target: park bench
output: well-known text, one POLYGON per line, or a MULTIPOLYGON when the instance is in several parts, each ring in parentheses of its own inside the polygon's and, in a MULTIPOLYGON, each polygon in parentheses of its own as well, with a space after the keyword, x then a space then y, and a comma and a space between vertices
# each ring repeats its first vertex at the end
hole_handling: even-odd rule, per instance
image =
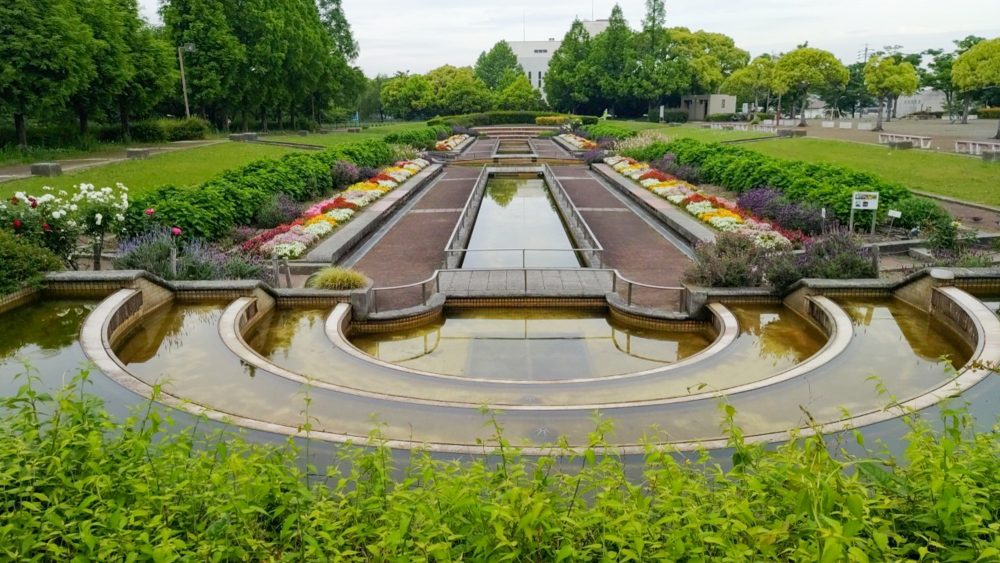
POLYGON ((960 154, 981 155, 985 152, 1000 152, 1000 140, 960 140, 955 142, 955 152, 960 154))
POLYGON ((892 144, 908 142, 912 143, 914 147, 918 147, 922 149, 931 149, 932 138, 924 136, 906 134, 892 133, 883 133, 879 133, 879 144, 892 144))

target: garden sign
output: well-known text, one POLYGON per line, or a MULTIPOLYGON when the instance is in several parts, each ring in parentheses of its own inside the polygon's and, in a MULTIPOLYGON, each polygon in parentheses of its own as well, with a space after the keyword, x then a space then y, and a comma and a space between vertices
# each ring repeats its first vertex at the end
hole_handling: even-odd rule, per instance
POLYGON ((854 192, 852 195, 852 201, 849 228, 852 233, 854 229, 854 218, 856 210, 872 211, 872 223, 871 232, 873 235, 875 231, 877 211, 879 200, 879 192, 854 192))

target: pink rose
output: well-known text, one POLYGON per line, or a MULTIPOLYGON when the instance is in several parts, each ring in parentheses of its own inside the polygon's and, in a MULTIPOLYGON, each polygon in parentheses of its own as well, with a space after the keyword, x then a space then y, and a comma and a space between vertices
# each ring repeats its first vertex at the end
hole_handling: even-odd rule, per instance
POLYGON ((182 234, 182 230, 178 227, 172 227, 171 230, 171 234, 176 237, 181 235, 182 234))
POLYGON ((147 208, 144 212, 147 217, 151 217, 154 215, 155 211, 153 208, 147 208))

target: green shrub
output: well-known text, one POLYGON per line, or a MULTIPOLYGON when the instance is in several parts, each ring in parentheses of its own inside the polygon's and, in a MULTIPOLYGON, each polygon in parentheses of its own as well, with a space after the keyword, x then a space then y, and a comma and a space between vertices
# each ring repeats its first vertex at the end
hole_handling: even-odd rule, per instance
POLYGON ((707 116, 706 120, 710 122, 730 122, 735 120, 736 114, 732 113, 717 113, 715 114, 711 114, 707 116))
POLYGON ((55 271, 61 269, 63 263, 55 254, 48 250, 35 245, 14 235, 0 231, 0 296, 12 293, 26 287, 35 286, 42 280, 47 272, 55 271))
POLYGON ((367 286, 369 282, 368 278, 359 272, 350 269, 338 267, 328 267, 319 271, 309 278, 308 283, 308 287, 316 289, 335 290, 350 290, 361 289, 367 286))
POLYGON ((742 148, 716 143, 705 143, 690 139, 680 139, 666 144, 665 152, 674 153, 678 164, 697 167, 703 181, 740 193, 756 188, 771 187, 783 192, 790 201, 811 203, 826 208, 846 224, 850 214, 851 194, 856 191, 872 191, 880 193, 880 217, 899 203, 912 197, 911 192, 901 185, 880 178, 872 174, 841 166, 775 158, 742 148))
POLYGON ((902 227, 922 227, 934 224, 940 221, 950 220, 949 214, 936 202, 928 198, 914 196, 900 200, 894 204, 893 209, 900 211, 903 217, 894 221, 894 225, 902 227))
POLYGON ((985 107, 978 110, 978 117, 981 119, 1000 119, 1000 107, 985 107))
POLYGON ((617 140, 621 140, 636 136, 638 131, 630 129, 605 121, 595 124, 582 126, 582 129, 588 133, 592 139, 609 138, 617 140))
POLYGON ((666 109, 664 112, 664 116, 663 121, 666 123, 686 123, 688 120, 688 113, 686 110, 678 109, 666 109))
POLYGON ((709 455, 681 455, 650 447, 638 461, 600 454, 611 425, 603 422, 582 455, 568 455, 556 447, 550 456, 527 458, 515 446, 495 447, 499 434, 482 447, 490 455, 455 461, 423 452, 398 457, 373 434, 373 447, 339 446, 333 455, 318 455, 307 440, 253 444, 241 432, 200 430, 198 423, 182 428, 159 408, 122 422, 109 414, 100 400, 86 393, 86 374, 47 394, 27 384, 5 401, 0 424, 0 466, 5 467, 0 509, 0 558, 26 560, 392 561, 412 560, 467 561, 935 561, 994 560, 1000 544, 996 499, 1000 497, 1000 432, 980 427, 969 413, 949 404, 937 414, 912 413, 906 420, 909 430, 895 456, 886 447, 868 451, 863 442, 819 434, 772 447, 748 444, 728 413, 723 422, 732 456, 724 463, 709 455))
POLYGON ((578 119, 573 116, 565 115, 559 115, 557 116, 542 116, 535 118, 535 124, 541 126, 561 126, 566 125, 578 120, 578 119))
MULTIPOLYGON (((442 125, 469 127, 499 125, 522 125, 535 124, 537 118, 564 115, 549 111, 493 111, 488 112, 440 117, 436 117, 427 123, 431 125, 444 124, 442 125)), ((596 123, 599 119, 594 116, 572 116, 579 118, 583 124, 596 123)))
POLYGON ((450 135, 451 131, 450 127, 442 125, 436 125, 425 127, 418 127, 389 134, 384 137, 385 143, 410 145, 416 148, 426 150, 433 149, 437 141, 450 135))
POLYGON ((168 139, 166 133, 159 120, 138 121, 130 125, 131 138, 135 142, 149 143, 164 142, 168 139))
POLYGON ((171 141, 194 140, 204 139, 211 130, 208 122, 200 117, 193 117, 181 120, 161 120, 166 134, 166 140, 171 141))

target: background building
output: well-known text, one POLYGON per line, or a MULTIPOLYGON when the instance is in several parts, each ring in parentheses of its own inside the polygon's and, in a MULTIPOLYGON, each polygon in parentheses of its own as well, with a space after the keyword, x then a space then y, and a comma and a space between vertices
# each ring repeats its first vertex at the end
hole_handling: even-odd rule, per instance
POLYGON ((719 94, 714 94, 710 95, 702 95, 682 96, 680 108, 688 112, 688 121, 704 121, 709 115, 720 114, 734 113, 738 111, 736 96, 719 94))
POLYGON ((932 112, 936 112, 945 111, 946 102, 946 98, 943 92, 929 88, 924 88, 914 94, 907 96, 901 96, 898 100, 896 110, 896 117, 900 118, 915 113, 923 111, 932 112))
MULTIPOLYGON (((539 90, 543 89, 545 76, 553 54, 561 46, 561 41, 551 37, 548 41, 508 41, 509 45, 517 57, 518 62, 524 70, 532 86, 539 90)), ((609 20, 584 20, 582 23, 592 37, 604 31, 609 25, 609 20)))

